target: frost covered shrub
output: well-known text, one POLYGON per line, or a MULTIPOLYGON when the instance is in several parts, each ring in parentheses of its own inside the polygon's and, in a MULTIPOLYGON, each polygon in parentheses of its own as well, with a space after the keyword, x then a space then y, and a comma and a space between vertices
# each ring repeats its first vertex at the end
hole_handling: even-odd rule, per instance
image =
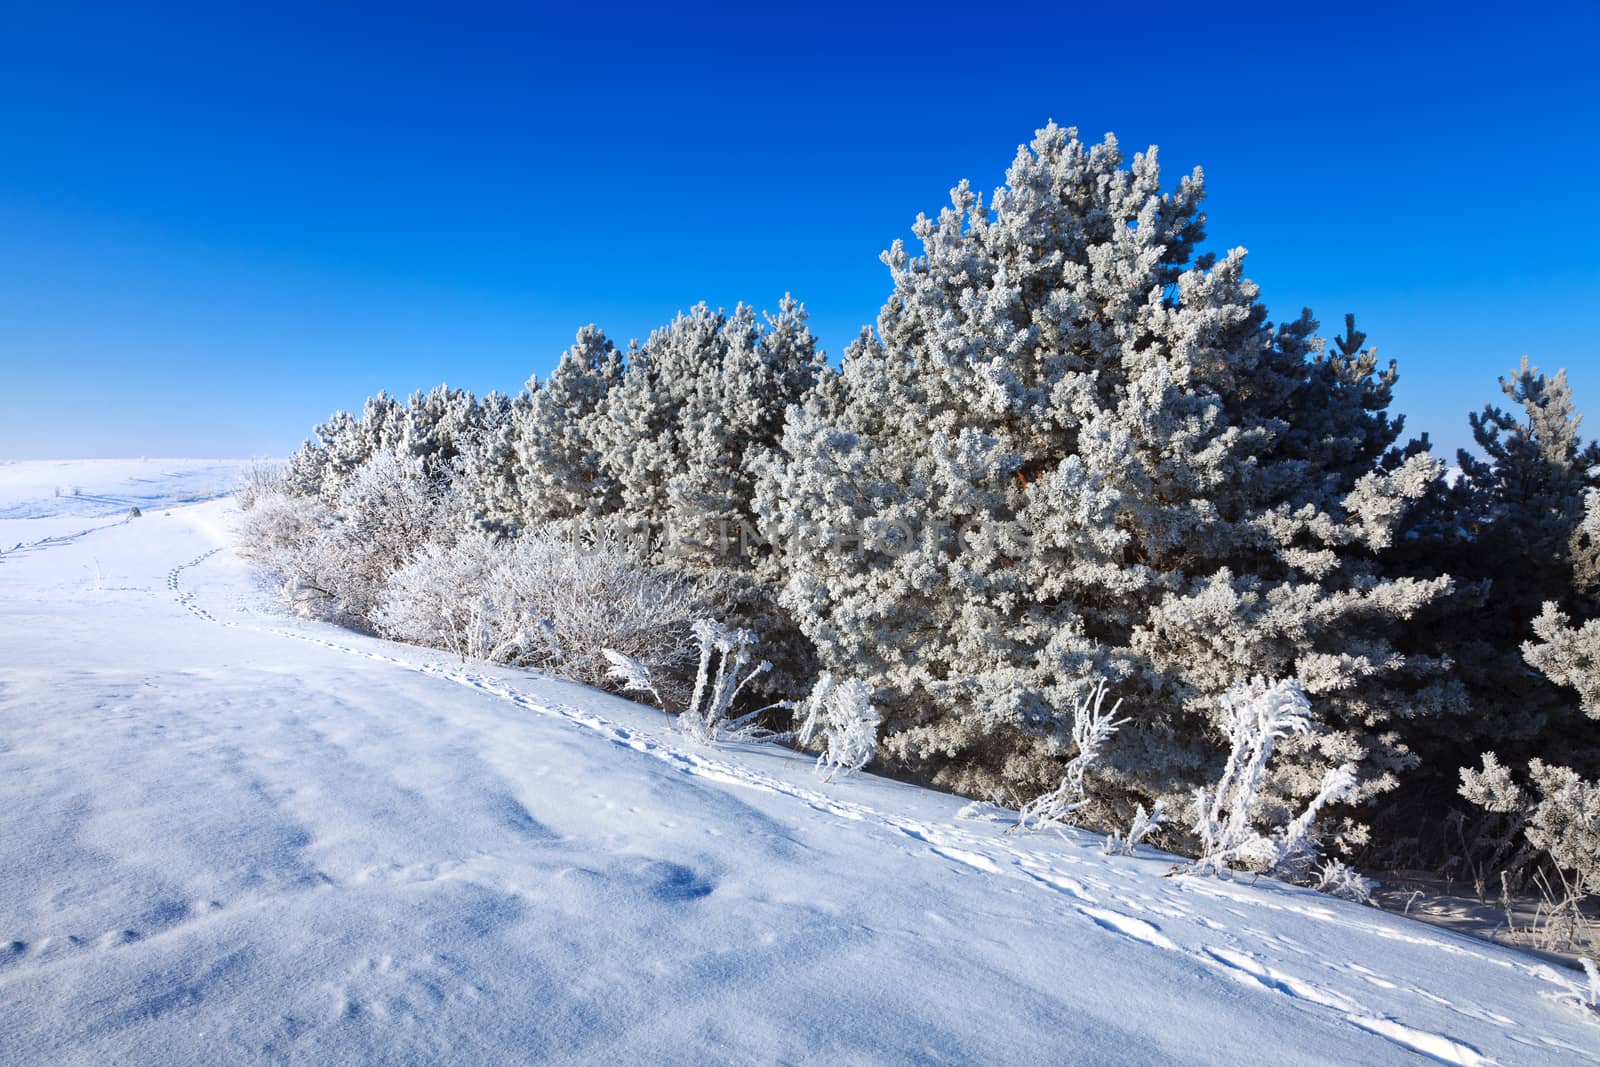
POLYGON ((1316 794, 1297 817, 1265 833, 1257 825, 1262 815, 1262 785, 1277 744, 1289 737, 1311 730, 1310 705, 1299 683, 1291 679, 1271 682, 1258 678, 1231 688, 1221 702, 1228 716, 1229 754, 1219 781, 1213 787, 1196 790, 1194 832, 1200 844, 1191 871, 1223 875, 1234 869, 1278 873, 1291 878, 1303 878, 1316 854, 1318 841, 1312 832, 1316 819, 1328 804, 1349 800, 1355 789, 1354 767, 1346 766, 1329 771, 1316 794))
MULTIPOLYGON (((1114 716, 1121 705, 1120 699, 1108 710, 1102 708, 1107 689, 1103 678, 1086 687, 1073 705, 1072 738, 1076 752, 1066 765, 1062 780, 1057 788, 1024 804, 1019 811, 1016 830, 1039 829, 1072 824, 1072 816, 1089 802, 1085 778, 1088 771, 1099 761, 1110 738, 1126 720, 1115 720, 1114 716)), ((1140 817, 1144 814, 1142 805, 1138 810, 1140 817)))
POLYGON ((241 472, 235 499, 241 511, 248 511, 263 499, 284 492, 287 486, 287 473, 285 463, 267 460, 255 460, 246 464, 241 472))
POLYGON ((428 546, 390 578, 373 619, 385 636, 448 650, 464 657, 546 670, 590 684, 602 684, 608 671, 607 649, 617 650, 658 673, 682 667, 690 649, 691 628, 702 603, 695 584, 650 567, 621 539, 603 534, 583 541, 551 526, 501 541, 479 532, 452 543, 428 546))
POLYGON ((1329 859, 1316 869, 1314 878, 1307 883, 1316 891, 1358 903, 1373 904, 1372 892, 1378 885, 1337 859, 1329 859))
POLYGON ((282 593, 294 608, 303 614, 369 627, 387 580, 426 546, 451 537, 459 527, 458 500, 446 480, 428 472, 424 461, 379 451, 355 468, 343 482, 332 507, 313 496, 278 491, 262 497, 243 516, 239 531, 243 553, 282 579, 282 593))
POLYGON ((328 558, 327 580, 341 613, 369 623, 389 577, 429 544, 452 537, 460 527, 459 502, 447 480, 429 470, 425 460, 381 451, 359 466, 340 491, 333 511, 337 520, 326 537, 328 558))
MULTIPOLYGON (((691 627, 700 652, 692 692, 682 704, 677 721, 679 729, 694 740, 713 743, 727 735, 742 737, 779 736, 757 726, 757 720, 767 711, 791 706, 786 700, 733 717, 735 701, 750 682, 772 669, 771 662, 763 660, 751 668, 750 661, 757 639, 755 633, 706 618, 696 620, 691 627)), ((606 648, 603 655, 609 664, 607 675, 625 691, 650 693, 665 712, 671 701, 664 694, 661 668, 615 649, 606 648)))
POLYGON ((701 619, 694 624, 694 633, 699 645, 699 658, 693 693, 679 720, 680 729, 702 740, 716 740, 730 719, 734 704, 742 689, 754 679, 772 669, 771 661, 763 660, 747 671, 757 638, 752 631, 727 625, 710 619, 701 619))
MULTIPOLYGON (((305 582, 314 589, 331 584, 334 562, 326 548, 330 532, 337 520, 332 510, 313 497, 299 495, 279 490, 254 496, 239 521, 237 531, 241 553, 276 578, 286 599, 298 609, 303 605, 290 585, 305 582)), ((325 592, 313 595, 318 602, 331 599, 333 594, 325 592)))
POLYGON ((1382 559, 1443 470, 1430 455, 1392 453, 1401 424, 1386 413, 1395 379, 1356 330, 1325 344, 1308 313, 1273 326, 1244 270, 1244 250, 1201 256, 1203 180, 1197 171, 1164 192, 1154 150, 1127 161, 1113 138, 1093 145, 1052 124, 1021 150, 991 202, 962 182, 939 217, 917 219, 918 254, 896 242, 884 256, 894 287, 876 322, 846 350, 841 370, 789 411, 779 454, 758 483, 755 509, 780 558, 781 601, 816 647, 823 669, 861 676, 884 712, 883 753, 939 784, 973 796, 1032 796, 1055 785, 1072 753, 1072 710, 1082 677, 1105 677, 1123 697, 1128 724, 1106 748, 1100 780, 1122 806, 1182 795, 1201 779, 1219 696, 1240 676, 1298 677, 1326 711, 1315 729, 1284 739, 1259 789, 1280 803, 1302 805, 1319 794, 1328 771, 1357 763, 1361 800, 1383 793, 1413 761, 1396 724, 1456 707, 1442 658, 1405 649, 1406 623, 1451 589, 1445 576, 1390 580, 1382 559))
POLYGON ((430 544, 388 579, 373 620, 382 635, 416 644, 445 649, 460 656, 500 663, 516 663, 542 640, 548 632, 539 625, 545 618, 532 612, 502 579, 509 549, 491 536, 478 532, 450 544, 430 544))
POLYGON ((1131 856, 1146 837, 1158 830, 1166 821, 1162 803, 1159 799, 1148 813, 1142 804, 1138 804, 1126 837, 1114 832, 1107 837, 1104 851, 1108 854, 1131 856))
POLYGON ((804 396, 828 365, 807 328, 805 307, 786 296, 777 314, 761 317, 742 304, 731 315, 700 305, 623 354, 593 325, 581 330, 548 379, 532 378, 514 399, 493 394, 480 400, 443 387, 401 403, 380 393, 357 415, 338 413, 290 460, 291 489, 332 506, 349 478, 373 456, 388 453, 422 460, 428 471, 451 479, 460 501, 459 526, 505 535, 562 521, 576 529, 634 533, 655 547, 649 562, 670 564, 690 577, 714 575, 702 592, 717 591, 719 615, 785 640, 790 670, 803 670, 805 654, 755 567, 761 557, 751 513, 753 458, 776 446, 786 406, 804 396))
POLYGON ((876 754, 879 716, 871 701, 871 692, 865 684, 856 679, 837 680, 825 671, 818 679, 807 698, 796 709, 795 741, 801 748, 820 748, 816 769, 828 779, 850 775, 868 765, 876 754))
MULTIPOLYGON (((806 328, 804 307, 786 297, 778 314, 761 318, 742 304, 731 316, 700 306, 630 351, 626 358, 594 326, 583 329, 548 380, 531 379, 516 398, 492 394, 481 399, 443 386, 401 401, 380 392, 357 413, 335 413, 289 461, 281 489, 299 503, 274 510, 282 518, 297 510, 296 524, 279 523, 279 534, 298 528, 307 538, 274 536, 265 522, 255 523, 251 539, 273 543, 274 563, 299 609, 366 625, 388 574, 432 542, 429 565, 441 566, 455 541, 483 530, 503 537, 558 521, 603 537, 640 533, 653 548, 647 564, 671 564, 706 597, 717 596, 719 614, 796 640, 763 581, 754 574, 750 512, 752 454, 775 446, 786 406, 803 395, 827 365, 806 328), (450 508, 436 515, 432 537, 381 539, 362 551, 364 525, 352 496, 375 488, 361 472, 399 463, 430 480, 450 508), (384 543, 400 548, 403 559, 385 559, 384 543)), ((511 655, 514 632, 490 640, 496 608, 476 601, 455 606, 451 619, 427 627, 409 618, 407 628, 498 656, 511 655)), ((804 646, 785 658, 793 670, 804 670, 804 646)), ((378 511, 389 511, 391 502, 373 498, 378 511)), ((599 678, 597 664, 580 669, 599 678)))

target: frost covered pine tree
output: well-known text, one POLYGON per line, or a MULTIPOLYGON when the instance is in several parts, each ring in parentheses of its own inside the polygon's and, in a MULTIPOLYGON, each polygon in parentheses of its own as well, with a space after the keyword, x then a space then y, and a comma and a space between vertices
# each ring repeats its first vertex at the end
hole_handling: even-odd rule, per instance
POLYGON ((1503 392, 1516 406, 1512 412, 1488 404, 1482 413, 1468 415, 1475 442, 1487 458, 1481 460, 1464 450, 1457 453, 1464 486, 1473 495, 1482 535, 1494 541, 1499 551, 1515 550, 1560 573, 1562 582, 1570 564, 1573 533, 1583 520, 1586 491, 1600 485, 1600 444, 1583 441, 1579 433, 1583 416, 1577 412, 1564 369, 1549 378, 1523 358, 1519 367, 1499 383, 1503 392))
MULTIPOLYGON (((1578 433, 1581 423, 1564 370, 1547 379, 1525 359, 1509 379, 1501 379, 1502 390, 1521 408, 1521 418, 1491 406, 1470 418, 1476 442, 1489 458, 1483 462, 1464 451, 1460 454, 1463 486, 1474 517, 1473 544, 1485 574, 1499 577, 1491 593, 1491 609, 1511 627, 1506 637, 1527 637, 1530 619, 1535 641, 1506 640, 1503 652, 1511 656, 1520 643, 1525 659, 1555 684, 1578 692, 1582 710, 1592 718, 1600 718, 1600 621, 1573 628, 1568 612, 1600 606, 1600 443, 1583 441, 1578 433)), ((1519 734, 1549 731, 1543 718, 1521 700, 1519 734)), ((1567 703, 1565 693, 1554 699, 1567 703)))
POLYGON ((513 415, 510 435, 515 458, 515 490, 519 522, 527 528, 554 521, 614 514, 622 507, 618 483, 603 465, 598 430, 602 404, 624 376, 624 357, 597 327, 590 325, 580 330, 572 347, 564 352, 551 376, 542 383, 533 378, 526 386, 513 415))
POLYGON ((602 415, 595 425, 602 468, 617 484, 621 508, 628 518, 659 531, 667 518, 669 481, 686 467, 683 428, 687 409, 702 380, 714 377, 720 369, 726 316, 702 304, 652 333, 643 346, 631 348, 623 381, 607 396, 602 415))
POLYGON ((1600 444, 1583 441, 1579 433, 1581 422, 1564 371, 1547 378, 1525 360, 1509 377, 1500 379, 1501 389, 1514 406, 1510 412, 1491 405, 1469 417, 1475 441, 1485 458, 1479 459, 1463 449, 1457 458, 1462 473, 1448 502, 1457 538, 1443 547, 1450 565, 1479 592, 1479 601, 1456 649, 1464 674, 1483 712, 1494 717, 1483 729, 1499 739, 1534 736, 1546 728, 1547 717, 1564 699, 1550 689, 1531 692, 1518 680, 1517 648, 1529 637, 1530 620, 1543 614, 1547 603, 1568 611, 1577 606, 1587 557, 1584 538, 1585 494, 1600 487, 1600 444))
POLYGON ((782 597, 831 670, 861 674, 883 705, 886 752, 950 788, 1018 803, 1057 783, 1070 748, 1070 710, 1092 678, 1109 678, 1132 719, 1105 756, 1118 786, 1137 797, 1181 796, 1216 756, 1221 694, 1248 676, 1299 677, 1325 715, 1318 728, 1286 742, 1262 795, 1286 811, 1301 811, 1332 768, 1359 761, 1365 798, 1388 787, 1411 759, 1392 731, 1396 719, 1436 705, 1443 664, 1397 651, 1394 630, 1449 588, 1448 580, 1385 581, 1376 563, 1414 502, 1433 487, 1442 469, 1430 456, 1389 454, 1401 425, 1384 413, 1394 377, 1352 331, 1329 352, 1308 314, 1274 329, 1243 271, 1243 250, 1197 257, 1204 221, 1199 171, 1163 193, 1154 149, 1127 165, 1114 138, 1092 146, 1052 123, 1021 149, 989 206, 963 181, 938 219, 917 218, 918 256, 898 242, 883 256, 895 286, 877 321, 846 350, 841 375, 789 412, 781 452, 758 487, 757 509, 786 577, 782 597))
POLYGON ((380 392, 366 400, 359 416, 340 410, 314 429, 312 438, 290 457, 286 473, 286 482, 291 491, 307 496, 317 496, 330 506, 334 504, 344 484, 364 462, 380 451, 393 451, 399 439, 403 405, 385 392, 380 392))
MULTIPOLYGON (((1532 625, 1535 638, 1521 645, 1524 659, 1552 682, 1576 694, 1578 707, 1590 720, 1600 720, 1600 611, 1576 625, 1556 601, 1546 601, 1532 625)), ((1585 515, 1570 538, 1573 569, 1573 600, 1593 609, 1600 605, 1600 490, 1591 490, 1587 493, 1585 515)))
POLYGON ((392 447, 401 454, 420 459, 431 474, 449 477, 454 463, 478 436, 482 425, 482 412, 478 401, 471 392, 441 384, 426 392, 414 392, 400 410, 392 447))
POLYGON ((520 523, 522 494, 513 432, 517 416, 526 404, 524 398, 492 392, 479 400, 475 429, 463 441, 455 472, 470 520, 480 529, 499 534, 513 533, 520 523))
POLYGON ((656 332, 630 356, 626 376, 607 397, 598 435, 602 443, 602 465, 618 486, 623 514, 634 523, 672 537, 674 557, 703 567, 749 568, 739 555, 740 541, 750 542, 754 474, 751 461, 777 445, 786 408, 803 397, 827 367, 806 324, 805 307, 786 295, 777 314, 762 318, 742 303, 730 315, 701 304, 656 332))
POLYGON ((604 470, 618 488, 621 521, 659 541, 665 563, 717 579, 723 618, 759 634, 777 668, 758 683, 766 694, 795 692, 810 675, 810 648, 774 602, 774 575, 767 547, 757 539, 753 500, 758 467, 778 447, 786 410, 831 373, 808 327, 805 306, 786 295, 777 313, 761 316, 744 304, 728 314, 699 305, 661 329, 630 354, 624 380, 607 396, 597 430, 604 470))
POLYGON ((285 472, 286 488, 301 495, 318 497, 329 506, 334 506, 347 483, 366 462, 382 453, 419 460, 430 477, 454 478, 457 461, 481 439, 486 412, 471 392, 440 385, 426 392, 414 392, 404 404, 382 391, 366 401, 359 416, 340 411, 315 429, 313 436, 290 459, 285 472))

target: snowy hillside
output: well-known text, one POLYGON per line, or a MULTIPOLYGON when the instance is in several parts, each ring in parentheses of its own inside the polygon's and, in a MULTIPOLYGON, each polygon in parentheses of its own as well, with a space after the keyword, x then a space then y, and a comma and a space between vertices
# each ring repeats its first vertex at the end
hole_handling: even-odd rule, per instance
POLYGON ((134 506, 175 505, 208 499, 231 491, 248 461, 145 459, 115 460, 0 461, 0 518, 10 519, 59 516, 98 516, 119 514, 134 506))
POLYGON ((1169 877, 1170 856, 1105 857, 1097 837, 1007 836, 955 798, 868 776, 823 785, 805 758, 773 746, 694 747, 654 710, 568 683, 487 667, 286 617, 227 546, 230 502, 183 503, 215 494, 237 464, 0 465, 1 546, 0 608, 0 1059, 7 1064, 117 1063, 940 1062, 1131 1064, 1600 1063, 1600 1023, 1577 1006, 1581 976, 1529 956, 1280 884, 1169 877))
POLYGON ((11 552, 21 547, 46 545, 58 538, 74 538, 87 530, 124 518, 131 509, 186 504, 211 499, 231 492, 249 461, 162 459, 0 461, 0 552, 11 552))

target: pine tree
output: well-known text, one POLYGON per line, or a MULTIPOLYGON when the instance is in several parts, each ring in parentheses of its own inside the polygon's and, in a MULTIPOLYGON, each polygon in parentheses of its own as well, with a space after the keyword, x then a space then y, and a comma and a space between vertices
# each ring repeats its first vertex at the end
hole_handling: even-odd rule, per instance
POLYGON ((740 552, 753 541, 754 466, 761 455, 777 446, 787 406, 805 397, 827 365, 807 327, 804 306, 786 295, 777 314, 759 320, 754 310, 741 304, 729 315, 700 304, 653 334, 630 358, 622 382, 607 396, 597 428, 602 467, 618 487, 621 516, 631 524, 670 539, 673 558, 694 566, 749 571, 754 561, 740 552))
POLYGON ((624 379, 607 396, 595 428, 604 471, 620 493, 615 521, 655 541, 660 561, 710 580, 720 600, 720 618, 757 633, 778 668, 757 682, 763 693, 791 693, 804 685, 814 670, 810 647, 775 601, 777 574, 769 549, 758 539, 753 505, 759 468, 778 447, 787 407, 806 399, 818 381, 831 373, 806 324, 804 305, 785 295, 777 313, 760 316, 742 303, 731 315, 700 304, 630 352, 624 379))
POLYGON ((598 433, 601 405, 623 378, 623 356, 597 327, 590 325, 580 330, 573 346, 564 352, 551 376, 544 383, 530 378, 514 413, 510 436, 515 454, 518 522, 530 528, 547 522, 613 514, 622 506, 619 486, 602 464, 598 433))
POLYGON ((376 447, 422 460, 426 470, 434 476, 448 477, 460 456, 474 445, 482 426, 482 416, 477 399, 471 392, 442 384, 426 392, 414 392, 398 413, 398 419, 388 426, 376 447))
POLYGON ((471 521, 481 530, 499 535, 512 534, 518 530, 524 504, 514 433, 518 418, 527 408, 526 394, 512 397, 493 391, 478 402, 476 430, 464 440, 455 475, 460 484, 465 507, 471 521))
POLYGON ((318 496, 331 507, 347 483, 368 460, 382 453, 418 459, 431 477, 449 477, 458 459, 480 436, 484 418, 477 400, 470 392, 441 385, 425 393, 418 390, 403 404, 382 391, 367 400, 359 417, 340 411, 315 430, 312 437, 290 459, 285 477, 292 491, 318 496))
POLYGON ((331 507, 336 501, 342 488, 360 466, 379 451, 393 451, 401 437, 399 427, 404 415, 403 405, 382 391, 366 400, 360 417, 341 411, 336 412, 324 423, 315 428, 313 435, 290 459, 287 474, 289 485, 299 493, 318 496, 331 507))
POLYGON ((1567 613, 1587 614, 1582 587, 1588 541, 1582 534, 1585 491, 1600 483, 1600 449, 1580 438, 1581 419, 1564 372, 1547 378, 1525 360, 1499 383, 1512 409, 1488 405, 1468 418, 1481 457, 1463 450, 1457 454, 1460 473, 1451 486, 1435 488, 1394 568, 1422 578, 1446 571, 1457 578, 1454 595, 1419 618, 1410 635, 1413 646, 1450 659, 1463 714, 1418 717, 1406 725, 1407 738, 1422 762, 1391 802, 1382 829, 1400 848, 1380 861, 1443 864, 1458 862, 1462 837, 1485 836, 1482 858, 1505 860, 1498 827, 1484 823, 1465 835, 1439 817, 1452 809, 1480 820, 1456 801, 1460 768, 1476 766, 1485 752, 1496 752, 1515 767, 1539 757, 1573 763, 1589 774, 1600 769, 1594 757, 1596 735, 1561 682, 1574 647, 1566 635, 1567 613))
POLYGON ((1436 483, 1442 467, 1429 456, 1393 453, 1399 423, 1385 414, 1393 379, 1353 330, 1327 355, 1309 315, 1274 329, 1243 271, 1243 250, 1201 257, 1203 178, 1198 170, 1164 194, 1154 148, 1126 166, 1113 137, 1091 147, 1052 123, 1018 154, 990 207, 963 181, 938 219, 917 218, 918 256, 898 242, 883 256, 895 286, 878 319, 846 352, 841 375, 792 413, 758 499, 765 531, 780 545, 784 600, 831 670, 861 674, 884 707, 889 754, 962 792, 1026 799, 1057 779, 1070 743, 1070 710, 1091 678, 1110 678, 1132 719, 1106 754, 1123 789, 1146 798, 1183 789, 1216 759, 1221 694, 1248 676, 1298 677, 1327 718, 1319 729, 1286 745, 1268 793, 1302 809, 1332 767, 1360 760, 1369 797, 1411 761, 1391 729, 1443 671, 1440 663, 1400 655, 1392 640, 1401 622, 1448 590, 1448 580, 1385 582, 1377 565, 1409 507, 1436 483))
POLYGON ((1567 585, 1572 564, 1573 535, 1583 519, 1585 491, 1600 485, 1600 443, 1583 441, 1578 432, 1583 418, 1576 410, 1564 369, 1548 379, 1524 359, 1510 377, 1500 379, 1501 390, 1521 410, 1509 412, 1488 404, 1481 414, 1468 415, 1475 442, 1487 458, 1481 461, 1463 449, 1457 454, 1477 539, 1503 569, 1508 555, 1516 560, 1523 587, 1514 594, 1536 601, 1544 591, 1567 585), (1526 588, 1530 579, 1538 588, 1526 588))

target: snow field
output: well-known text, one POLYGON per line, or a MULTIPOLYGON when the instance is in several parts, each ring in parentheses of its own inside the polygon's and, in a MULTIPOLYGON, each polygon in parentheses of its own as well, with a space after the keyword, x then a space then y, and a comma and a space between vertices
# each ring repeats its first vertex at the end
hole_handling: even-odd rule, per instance
POLYGON ((1576 1005, 1581 977, 1525 955, 1284 885, 1167 876, 1174 859, 1154 852, 1108 858, 1090 834, 1010 836, 959 799, 870 776, 822 784, 807 757, 768 745, 693 746, 657 710, 558 680, 471 663, 284 616, 226 542, 230 503, 221 500, 147 514, 0 557, 0 1060, 8 1063, 427 1062, 892 1062, 1561 1064, 1600 1062, 1600 1027, 1576 1005))

